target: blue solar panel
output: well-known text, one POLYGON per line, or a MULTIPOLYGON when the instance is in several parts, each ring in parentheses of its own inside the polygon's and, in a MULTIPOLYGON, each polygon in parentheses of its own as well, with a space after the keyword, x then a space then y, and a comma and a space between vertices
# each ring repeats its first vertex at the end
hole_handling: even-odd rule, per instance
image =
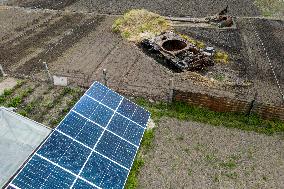
POLYGON ((79 179, 74 183, 73 188, 74 189, 95 189, 98 187, 93 186, 90 184, 80 179, 79 179))
POLYGON ((130 167, 133 159, 135 155, 137 148, 128 142, 123 140, 122 139, 107 131, 106 131, 99 142, 95 150, 104 155, 117 162, 125 167, 130 167))
POLYGON ((8 189, 17 189, 9 185, 7 188, 8 189))
POLYGON ((144 130, 142 127, 126 118, 119 114, 115 114, 108 126, 108 129, 118 135, 131 142, 136 145, 139 145, 141 137, 142 137, 144 130))
POLYGON ((24 189, 29 188, 35 189, 42 188, 46 188, 50 189, 57 188, 90 189, 88 188, 123 188, 137 152, 150 115, 147 111, 96 81, 77 103, 48 138, 9 185, 8 188, 20 188, 24 189))
POLYGON ((25 167, 13 181, 13 185, 17 186, 18 188, 27 189, 52 188, 69 188, 75 178, 73 175, 51 164, 47 161, 43 159, 36 155, 29 161, 29 162, 25 167))
POLYGON ((83 177, 92 182, 98 186, 102 188, 122 188, 123 186, 128 173, 128 171, 115 163, 112 162, 105 158, 99 154, 93 153, 88 162, 82 174, 83 177))
POLYGON ((123 99, 122 103, 121 104, 118 109, 118 112, 125 116, 126 117, 131 119, 133 114, 137 107, 135 104, 130 101, 126 99, 123 99))

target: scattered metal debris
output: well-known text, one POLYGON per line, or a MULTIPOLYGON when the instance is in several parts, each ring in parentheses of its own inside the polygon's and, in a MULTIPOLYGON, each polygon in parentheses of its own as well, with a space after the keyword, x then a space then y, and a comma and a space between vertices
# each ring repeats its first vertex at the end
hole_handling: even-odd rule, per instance
POLYGON ((226 8, 221 11, 216 15, 212 17, 208 17, 207 20, 212 23, 214 24, 215 23, 220 28, 229 27, 233 26, 234 22, 233 23, 233 18, 231 16, 227 15, 228 11, 228 6, 227 4, 226 8))
POLYGON ((177 34, 173 32, 167 32, 151 39, 146 39, 141 42, 141 47, 150 53, 150 54, 155 56, 160 58, 158 59, 163 59, 165 64, 170 67, 173 67, 177 69, 177 71, 185 71, 189 70, 190 71, 199 70, 205 67, 214 65, 211 55, 212 57, 215 48, 207 48, 206 51, 198 49, 197 47, 181 37, 177 34))
POLYGON ((228 15, 228 5, 227 7, 218 13, 216 15, 202 18, 181 17, 166 17, 166 19, 170 20, 177 24, 177 23, 181 24, 180 23, 186 22, 191 24, 192 25, 204 27, 212 27, 216 26, 220 28, 231 28, 235 26, 234 24, 234 20, 232 16, 228 15))

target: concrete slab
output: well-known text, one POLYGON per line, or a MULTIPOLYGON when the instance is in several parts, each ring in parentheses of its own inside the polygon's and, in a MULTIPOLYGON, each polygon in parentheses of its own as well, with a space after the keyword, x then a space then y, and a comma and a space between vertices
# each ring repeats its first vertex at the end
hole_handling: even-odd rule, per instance
POLYGON ((8 78, 4 79, 1 83, 0 81, 0 95, 2 95, 5 89, 6 90, 11 89, 15 87, 17 84, 17 80, 14 78, 8 78))

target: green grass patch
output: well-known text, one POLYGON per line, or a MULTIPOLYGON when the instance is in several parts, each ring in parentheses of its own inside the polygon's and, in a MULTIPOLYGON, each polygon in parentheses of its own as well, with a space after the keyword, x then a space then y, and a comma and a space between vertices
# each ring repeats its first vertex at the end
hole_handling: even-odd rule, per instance
POLYGON ((151 117, 155 122, 159 121, 162 117, 166 117, 175 118, 181 120, 187 120, 199 122, 216 126, 222 126, 230 128, 237 128, 243 130, 250 131, 254 131, 256 132, 270 135, 276 133, 284 133, 284 122, 277 120, 265 120, 256 115, 247 116, 243 114, 235 113, 224 113, 216 112, 203 108, 189 105, 183 102, 174 102, 170 104, 161 102, 155 103, 151 103, 141 98, 136 101, 139 105, 143 106, 151 112, 151 117))
POLYGON ((143 137, 140 148, 137 154, 132 167, 126 183, 125 188, 128 189, 135 189, 138 185, 138 177, 139 173, 145 162, 144 163, 143 155, 145 155, 151 148, 152 150, 153 145, 154 133, 154 129, 149 129, 151 130, 146 130, 143 137))

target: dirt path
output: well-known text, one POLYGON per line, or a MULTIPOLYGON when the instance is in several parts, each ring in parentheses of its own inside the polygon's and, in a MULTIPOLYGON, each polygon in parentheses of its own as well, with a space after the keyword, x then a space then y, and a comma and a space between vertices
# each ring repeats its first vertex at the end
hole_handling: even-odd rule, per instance
POLYGON ((1 81, 0 82, 0 95, 3 94, 4 90, 6 90, 14 88, 17 84, 17 80, 13 78, 7 78, 1 81))
POLYGON ((252 132, 246 132, 235 129, 229 129, 222 127, 217 127, 191 122, 181 122, 174 119, 165 118, 160 123, 155 132, 154 147, 145 157, 145 164, 139 176, 139 188, 184 188, 188 189, 215 188, 284 188, 284 140, 277 136, 268 136, 259 134, 252 132))

